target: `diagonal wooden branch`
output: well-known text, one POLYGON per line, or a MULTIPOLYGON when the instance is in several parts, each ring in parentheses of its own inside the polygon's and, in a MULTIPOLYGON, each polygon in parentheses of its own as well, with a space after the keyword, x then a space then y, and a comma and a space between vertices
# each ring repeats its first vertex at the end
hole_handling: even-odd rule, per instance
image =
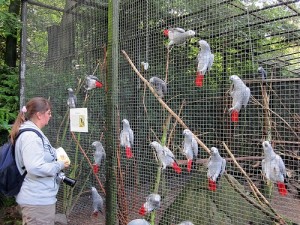
MULTIPOLYGON (((132 68, 143 82, 146 84, 149 89, 153 94, 162 106, 164 108, 177 120, 179 124, 181 124, 183 128, 188 129, 187 125, 183 122, 180 118, 165 102, 159 97, 154 89, 151 85, 141 74, 137 69, 127 54, 123 49, 122 52, 132 68)), ((195 138, 198 144, 209 154, 210 154, 210 150, 209 149, 198 137, 194 135, 195 138)))

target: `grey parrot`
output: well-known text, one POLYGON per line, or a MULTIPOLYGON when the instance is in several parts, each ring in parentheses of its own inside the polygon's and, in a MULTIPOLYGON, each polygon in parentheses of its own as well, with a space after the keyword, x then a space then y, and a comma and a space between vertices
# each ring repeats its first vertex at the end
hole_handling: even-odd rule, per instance
POLYGON ((181 169, 178 165, 175 160, 175 156, 174 155, 166 146, 162 146, 161 144, 156 141, 152 141, 150 145, 151 146, 156 150, 157 156, 160 161, 162 164, 162 168, 163 170, 166 169, 167 166, 171 166, 174 170, 177 173, 181 173, 181 169))
POLYGON ((230 94, 233 99, 232 106, 229 110, 229 111, 231 114, 231 121, 234 122, 238 122, 239 115, 239 111, 240 111, 243 105, 245 109, 249 101, 251 93, 250 94, 250 90, 244 83, 237 75, 233 75, 229 77, 231 78, 230 79, 233 83, 233 89, 230 94))
POLYGON ((264 152, 264 158, 262 161, 262 170, 265 177, 272 182, 277 183, 278 190, 281 195, 283 196, 287 195, 287 190, 284 183, 284 180, 286 176, 286 170, 285 165, 282 159, 279 155, 275 153, 269 141, 264 141, 262 144, 264 152))
POLYGON ((190 221, 184 221, 179 224, 177 225, 195 225, 190 221))
POLYGON ((134 135, 132 129, 130 127, 129 121, 127 119, 123 119, 122 121, 123 125, 123 128, 120 134, 120 143, 122 147, 125 147, 126 155, 127 158, 132 158, 133 156, 132 150, 131 149, 133 145, 134 139, 134 135))
POLYGON ((93 75, 88 75, 88 77, 87 75, 85 79, 85 83, 84 87, 87 91, 95 88, 102 88, 103 86, 103 85, 97 77, 93 75))
POLYGON ((93 211, 92 215, 96 217, 98 216, 99 210, 102 214, 103 208, 103 200, 99 193, 98 192, 95 187, 93 187, 91 188, 92 194, 92 201, 93 211))
POLYGON ((139 214, 144 216, 148 213, 152 212, 154 210, 158 209, 160 206, 161 196, 158 194, 154 194, 155 193, 148 195, 148 196, 145 203, 142 206, 139 211, 139 214))
POLYGON ((101 142, 99 141, 94 141, 91 145, 95 147, 94 157, 94 161, 93 168, 94 173, 98 173, 100 164, 101 164, 101 161, 105 159, 106 155, 105 151, 101 142))
POLYGON ((134 220, 133 220, 126 225, 149 225, 151 224, 144 219, 136 219, 134 220))
POLYGON ((196 76, 195 83, 196 86, 201 87, 203 86, 204 74, 205 76, 206 72, 210 70, 213 64, 214 60, 214 54, 211 53, 211 49, 209 44, 204 40, 200 40, 199 42, 200 50, 198 54, 197 59, 198 63, 196 76))
POLYGON ((198 153, 198 144, 193 134, 189 129, 185 129, 183 132, 184 137, 183 146, 183 153, 186 157, 188 161, 187 165, 187 169, 189 173, 191 171, 192 163, 194 157, 197 157, 198 153))
POLYGON ((194 37, 195 35, 195 31, 191 30, 185 31, 184 29, 180 28, 170 28, 163 31, 164 35, 169 38, 169 42, 167 47, 169 48, 173 45, 179 45, 184 43, 190 38, 194 37))
POLYGON ((261 66, 259 67, 258 68, 258 72, 262 73, 261 74, 262 81, 263 79, 264 81, 267 77, 267 74, 263 67, 261 66))
POLYGON ((152 86, 153 86, 157 93, 160 98, 163 98, 164 96, 167 92, 167 85, 165 81, 159 78, 154 76, 155 77, 151 77, 149 81, 152 86))
POLYGON ((77 100, 76 94, 75 96, 73 89, 71 88, 66 89, 68 90, 68 97, 67 104, 69 107, 70 108, 76 108, 77 100))
POLYGON ((212 147, 211 150, 211 155, 208 162, 207 169, 208 167, 207 175, 209 184, 208 188, 212 191, 216 191, 217 187, 216 182, 217 184, 217 180, 225 171, 226 164, 226 160, 220 156, 218 149, 216 147, 212 147))

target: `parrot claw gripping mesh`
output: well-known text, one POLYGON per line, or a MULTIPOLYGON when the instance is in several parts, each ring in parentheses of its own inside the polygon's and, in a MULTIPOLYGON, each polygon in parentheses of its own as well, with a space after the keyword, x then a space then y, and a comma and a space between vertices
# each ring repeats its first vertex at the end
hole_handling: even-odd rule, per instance
POLYGON ((212 147, 211 150, 211 155, 209 159, 207 167, 208 167, 207 175, 208 179, 208 185, 209 190, 214 191, 216 191, 217 187, 217 180, 225 171, 226 164, 226 160, 220 156, 218 149, 214 147, 212 147))
POLYGON ((98 192, 95 187, 93 187, 91 188, 92 194, 92 201, 93 211, 92 215, 96 217, 98 216, 100 210, 101 213, 103 213, 103 200, 99 193, 98 192))
POLYGON ((139 210, 139 214, 144 216, 149 213, 153 211, 154 210, 158 209, 160 206, 161 196, 158 194, 151 194, 147 197, 146 201, 139 210))
POLYGON ((91 90, 95 88, 102 88, 103 86, 102 82, 100 82, 100 81, 96 76, 92 75, 88 75, 87 77, 86 75, 85 82, 84 88, 88 91, 89 90, 91 90))
POLYGON ((279 191, 280 195, 285 196, 287 195, 287 190, 285 186, 284 182, 286 175, 286 170, 285 165, 282 159, 279 155, 275 153, 269 141, 264 141, 262 144, 264 152, 264 158, 262 161, 262 170, 265 177, 272 182, 277 183, 278 189, 278 193, 279 191))
POLYGON ((194 135, 189 129, 185 129, 183 132, 184 137, 183 146, 183 153, 186 157, 188 161, 187 166, 187 171, 189 172, 191 171, 192 163, 194 157, 197 157, 198 153, 198 144, 195 138, 194 139, 194 135))
POLYGON ((195 35, 195 31, 191 30, 185 31, 184 29, 180 28, 170 28, 163 31, 164 35, 169 38, 168 49, 173 45, 178 45, 183 44, 190 38, 194 37, 195 35))
POLYGON ((126 225, 150 225, 150 223, 144 219, 136 219, 131 221, 126 225))
POLYGON ((75 96, 73 89, 71 88, 66 89, 68 90, 68 97, 67 104, 69 107, 70 108, 76 108, 77 100, 76 94, 75 96))
POLYGON ((94 173, 98 173, 99 171, 99 167, 101 163, 101 161, 105 159, 106 158, 106 154, 102 144, 100 141, 96 141, 92 143, 92 146, 96 147, 95 148, 94 156, 94 160, 93 169, 94 173))
POLYGON ((133 132, 131 128, 130 127, 129 121, 127 119, 123 119, 122 121, 123 125, 123 128, 120 134, 120 143, 122 147, 125 147, 126 156, 128 159, 133 157, 132 149, 134 138, 133 132))
POLYGON ((233 89, 230 94, 233 99, 232 106, 229 110, 229 111, 231 115, 231 121, 234 122, 238 122, 239 116, 239 112, 241 109, 243 105, 245 109, 249 101, 251 93, 250 94, 250 90, 244 83, 237 75, 234 75, 230 76, 230 79, 233 83, 233 89))
POLYGON ((157 141, 153 141, 150 145, 151 146, 156 150, 157 156, 158 158, 162 164, 162 168, 163 170, 166 169, 167 166, 172 167, 175 172, 179 174, 180 172, 181 174, 181 169, 176 162, 174 154, 165 146, 163 146, 159 143, 157 141))
POLYGON ((155 77, 151 77, 149 81, 152 86, 153 86, 157 93, 160 98, 163 98, 164 96, 167 92, 167 86, 166 82, 159 78, 154 76, 155 77))
POLYGON ((195 85, 198 87, 202 87, 203 85, 204 76, 208 70, 209 72, 214 62, 214 54, 211 53, 211 49, 209 44, 204 40, 200 40, 199 42, 200 50, 197 56, 197 59, 198 63, 196 77, 195 81, 195 85))

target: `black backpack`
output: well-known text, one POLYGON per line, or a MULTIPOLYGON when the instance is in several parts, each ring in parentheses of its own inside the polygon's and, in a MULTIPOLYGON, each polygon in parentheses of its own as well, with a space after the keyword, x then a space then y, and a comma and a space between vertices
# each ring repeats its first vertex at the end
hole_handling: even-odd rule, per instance
MULTIPOLYGON (((1 193, 6 196, 14 196, 18 194, 21 188, 24 179, 27 173, 27 170, 22 176, 20 173, 17 167, 15 159, 15 146, 10 141, 1 146, 0 149, 0 193, 1 193)), ((43 140, 41 133, 34 129, 30 128, 23 128, 25 129, 20 129, 15 139, 15 143, 20 134, 26 131, 32 131, 34 132, 43 140)))

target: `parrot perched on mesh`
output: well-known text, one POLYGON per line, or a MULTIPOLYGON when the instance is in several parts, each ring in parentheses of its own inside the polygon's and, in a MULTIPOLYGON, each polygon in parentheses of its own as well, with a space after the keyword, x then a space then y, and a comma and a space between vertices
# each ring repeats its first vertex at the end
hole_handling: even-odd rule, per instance
POLYGON ((234 122, 238 122, 239 112, 241 109, 243 105, 245 109, 249 101, 251 93, 250 94, 250 90, 244 83, 237 75, 234 75, 230 76, 230 79, 233 83, 233 89, 230 94, 233 99, 232 106, 229 110, 229 111, 231 114, 231 121, 234 122))
POLYGON ((153 211, 154 210, 158 209, 160 206, 161 196, 158 194, 149 194, 147 198, 145 203, 142 206, 139 211, 139 214, 144 216, 149 213, 153 211))
POLYGON ((71 88, 66 89, 68 90, 68 97, 67 104, 69 107, 70 108, 76 108, 77 100, 76 94, 75 96, 73 89, 71 88))
POLYGON ((136 219, 134 220, 133 220, 126 225, 149 225, 151 224, 144 219, 136 219))
POLYGON ((191 30, 185 31, 184 29, 180 28, 169 28, 171 29, 167 29, 163 32, 165 36, 169 38, 169 42, 167 47, 169 48, 173 45, 179 45, 184 43, 190 38, 194 37, 195 35, 195 31, 191 30))
POLYGON ((181 173, 181 169, 175 161, 175 157, 171 151, 165 146, 163 146, 159 143, 157 141, 153 141, 150 145, 156 150, 158 159, 159 159, 162 164, 162 169, 166 169, 167 166, 171 166, 174 170, 177 173, 181 173))
POLYGON ((167 86, 166 82, 159 78, 154 76, 155 77, 151 77, 149 81, 152 86, 153 86, 157 93, 160 98, 163 98, 164 96, 167 92, 167 86))
POLYGON ((210 70, 213 64, 214 60, 214 54, 211 53, 210 45, 204 40, 201 40, 198 42, 200 46, 200 50, 198 54, 197 59, 198 63, 196 76, 195 83, 196 86, 201 87, 203 86, 204 74, 205 76, 206 72, 210 70))
POLYGON ((261 67, 258 67, 258 72, 262 73, 261 74, 262 81, 263 79, 264 81, 267 77, 267 74, 263 67, 259 66, 261 67))
POLYGON ((197 157, 198 153, 198 144, 193 134, 189 129, 185 129, 183 132, 184 137, 183 146, 183 153, 186 157, 188 161, 187 165, 187 169, 189 173, 191 170, 192 162, 194 157, 197 157))
POLYGON ((217 182, 220 177, 225 171, 226 164, 226 160, 220 156, 218 149, 214 147, 212 147, 211 150, 211 155, 209 159, 207 167, 208 167, 207 175, 209 184, 208 188, 212 191, 216 191, 217 187, 217 182))
POLYGON ((85 79, 85 83, 84 87, 87 91, 95 88, 102 88, 103 86, 102 82, 100 82, 100 81, 96 76, 92 75, 88 75, 88 77, 87 75, 85 79))
POLYGON ((195 225, 190 221, 184 221, 179 224, 177 225, 195 225))
POLYGON ((262 161, 262 169, 263 173, 267 180, 272 182, 277 183, 278 190, 279 194, 283 196, 287 195, 287 190, 285 186, 284 182, 286 175, 286 170, 285 165, 282 159, 279 155, 275 153, 269 141, 264 141, 262 145, 264 150, 264 158, 262 161))
POLYGON ((134 137, 132 129, 130 127, 129 121, 127 119, 123 119, 122 121, 123 125, 123 128, 120 134, 120 143, 122 147, 125 147, 126 155, 127 158, 132 158, 133 156, 132 150, 131 149, 133 145, 134 137))
POLYGON ((93 169, 94 173, 98 173, 100 164, 101 164, 102 159, 104 160, 106 156, 106 154, 102 144, 100 141, 96 141, 92 143, 92 147, 93 145, 96 149, 94 153, 94 160, 93 169))
POLYGON ((103 211, 103 200, 99 193, 98 192, 95 187, 93 187, 91 188, 92 194, 92 201, 93 211, 92 215, 96 217, 98 216, 100 210, 101 214, 103 211))

